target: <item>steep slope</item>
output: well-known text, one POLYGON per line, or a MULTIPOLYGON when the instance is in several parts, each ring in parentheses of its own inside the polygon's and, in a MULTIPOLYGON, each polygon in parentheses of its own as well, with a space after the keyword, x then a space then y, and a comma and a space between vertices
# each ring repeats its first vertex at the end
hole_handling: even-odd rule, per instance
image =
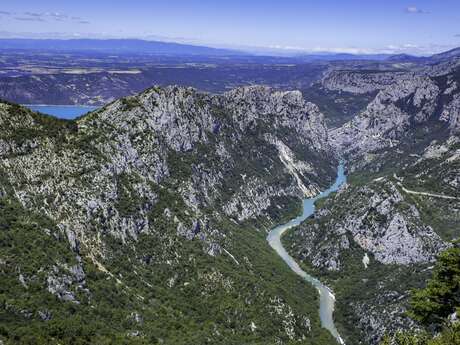
POLYGON ((397 80, 410 75, 409 71, 387 70, 388 71, 382 70, 340 70, 334 69, 324 75, 321 81, 322 86, 328 90, 333 91, 347 92, 355 94, 363 94, 370 93, 381 90, 395 83, 397 80))
POLYGON ((388 87, 381 91, 365 110, 356 116, 353 120, 331 133, 337 146, 346 155, 358 155, 362 156, 381 150, 396 148, 408 136, 424 135, 434 129, 438 131, 445 128, 452 133, 458 133, 460 129, 459 115, 460 111, 460 66, 444 75, 426 76, 415 76, 398 80, 395 84, 388 87))
POLYGON ((331 182, 335 175, 335 165, 322 115, 314 105, 303 100, 299 92, 277 92, 261 87, 241 88, 220 96, 201 94, 192 89, 169 87, 150 89, 137 96, 119 100, 74 122, 60 121, 5 102, 0 104, 0 168, 1 280, 1 317, 0 338, 7 343, 72 343, 77 336, 82 343, 245 344, 318 344, 334 342, 319 323, 316 292, 289 271, 265 243, 265 230, 298 210, 299 197, 313 194, 331 182))
POLYGON ((304 96, 312 102, 316 104, 326 116, 326 120, 330 128, 336 128, 341 126, 352 119, 357 114, 362 112, 366 107, 376 96, 379 92, 400 79, 412 77, 413 75, 409 68, 396 67, 391 64, 380 64, 368 62, 364 64, 342 64, 336 63, 330 66, 324 73, 320 81, 313 83, 311 87, 304 90, 304 96))
POLYGON ((314 217, 286 236, 285 244, 306 269, 329 282, 337 296, 337 315, 340 331, 349 343, 377 344, 386 333, 393 333, 400 329, 419 327, 405 315, 410 289, 423 286, 434 262, 441 251, 451 246, 451 241, 460 237, 460 196, 458 188, 460 174, 458 117, 460 113, 458 105, 459 90, 459 68, 451 70, 451 64, 446 64, 444 73, 440 73, 440 66, 432 70, 437 73, 396 78, 394 83, 382 89, 368 106, 345 125, 331 131, 330 135, 337 151, 347 159, 350 173, 349 184, 338 193, 319 205, 314 217))

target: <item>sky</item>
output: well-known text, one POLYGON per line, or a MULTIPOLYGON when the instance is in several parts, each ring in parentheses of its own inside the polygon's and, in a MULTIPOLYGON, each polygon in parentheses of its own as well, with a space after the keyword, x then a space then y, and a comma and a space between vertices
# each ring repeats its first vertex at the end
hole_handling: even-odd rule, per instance
POLYGON ((460 0, 269 0, 77 0, 9 0, 0 2, 0 37, 74 38, 83 37, 106 38, 136 38, 182 42, 222 47, 273 49, 284 51, 368 53, 396 53, 431 54, 460 46, 460 0))

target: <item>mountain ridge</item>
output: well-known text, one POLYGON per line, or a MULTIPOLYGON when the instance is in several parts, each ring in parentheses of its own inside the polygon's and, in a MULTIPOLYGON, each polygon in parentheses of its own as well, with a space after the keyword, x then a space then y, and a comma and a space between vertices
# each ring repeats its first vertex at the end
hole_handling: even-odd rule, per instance
POLYGON ((308 192, 314 194, 334 178, 336 161, 328 143, 322 116, 316 107, 304 101, 299 92, 277 92, 265 87, 239 88, 224 95, 207 95, 190 88, 157 88, 147 89, 143 94, 118 100, 75 121, 63 121, 41 115, 14 104, 0 103, 0 179, 0 218, 2 242, 8 245, 1 247, 2 301, 1 318, 8 321, 1 328, 0 339, 13 342, 28 339, 50 343, 70 342, 76 336, 88 342, 185 344, 194 343, 327 343, 333 338, 320 327, 316 291, 292 274, 272 252, 265 240, 265 230, 297 212, 299 199, 308 192))

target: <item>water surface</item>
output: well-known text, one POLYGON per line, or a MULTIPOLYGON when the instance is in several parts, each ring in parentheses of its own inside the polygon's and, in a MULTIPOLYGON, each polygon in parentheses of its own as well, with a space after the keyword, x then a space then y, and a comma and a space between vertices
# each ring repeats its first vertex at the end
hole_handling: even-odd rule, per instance
POLYGON ((24 106, 34 111, 37 111, 45 114, 52 115, 58 118, 63 119, 74 119, 98 108, 99 107, 76 105, 29 105, 25 104, 24 106))
POLYGON ((344 172, 344 165, 340 164, 338 167, 337 177, 335 183, 330 187, 313 198, 303 199, 303 211, 301 215, 284 224, 278 226, 271 230, 267 238, 270 245, 294 272, 316 287, 320 296, 320 307, 319 311, 320 315, 321 325, 325 328, 336 338, 339 343, 344 344, 343 340, 340 336, 335 326, 333 318, 334 307, 335 301, 335 297, 331 289, 322 283, 316 278, 303 271, 294 259, 286 251, 281 242, 282 235, 289 229, 298 225, 314 213, 315 208, 314 203, 318 200, 327 196, 333 192, 337 191, 342 184, 346 181, 346 176, 344 172))

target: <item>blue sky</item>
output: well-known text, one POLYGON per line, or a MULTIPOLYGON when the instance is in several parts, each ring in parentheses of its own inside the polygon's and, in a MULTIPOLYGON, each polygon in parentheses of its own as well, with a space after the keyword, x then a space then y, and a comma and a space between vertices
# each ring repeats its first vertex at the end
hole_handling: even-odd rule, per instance
POLYGON ((460 0, 414 0, 410 1, 392 0, 245 0, 129 0, 71 0, 15 0, 0 3, 0 36, 55 37, 132 37, 156 39, 164 39, 217 46, 233 46, 268 47, 285 50, 326 51, 339 51, 359 53, 390 52, 429 53, 441 51, 460 45, 460 0))

